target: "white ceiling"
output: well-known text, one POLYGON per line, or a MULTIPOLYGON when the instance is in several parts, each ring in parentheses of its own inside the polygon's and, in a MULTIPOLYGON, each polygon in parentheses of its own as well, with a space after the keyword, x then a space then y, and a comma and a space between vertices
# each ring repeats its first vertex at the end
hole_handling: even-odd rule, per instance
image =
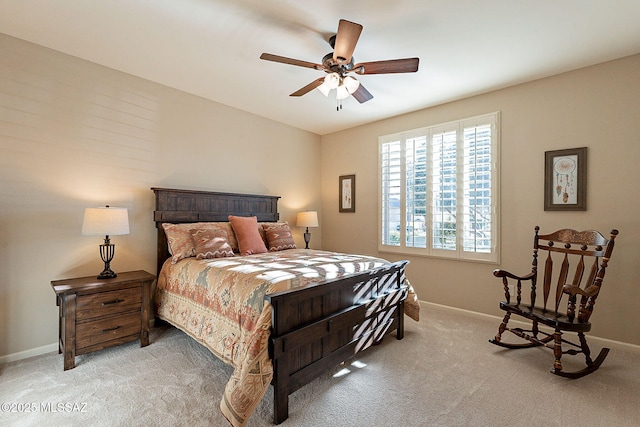
POLYGON ((0 0, 0 31, 16 37, 321 135, 446 102, 626 56, 640 52, 640 0, 634 0, 183 0, 0 0), (318 63, 332 50, 327 41, 336 31, 340 18, 363 24, 364 28, 354 53, 356 62, 413 57, 421 58, 418 73, 393 75, 366 75, 356 77, 375 97, 362 105, 352 98, 345 100, 342 111, 337 113, 335 95, 325 98, 317 89, 298 99, 288 95, 325 74, 318 70, 259 60, 262 52, 318 63))

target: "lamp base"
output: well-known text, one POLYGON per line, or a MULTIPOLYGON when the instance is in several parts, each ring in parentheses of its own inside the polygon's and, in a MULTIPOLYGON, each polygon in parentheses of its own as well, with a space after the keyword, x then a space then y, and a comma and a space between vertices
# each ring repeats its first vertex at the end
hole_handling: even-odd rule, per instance
POLYGON ((311 234, 308 230, 308 228, 307 226, 306 232, 303 234, 305 243, 305 249, 309 249, 309 244, 311 236, 311 234))
POLYGON ((110 265, 115 253, 115 245, 110 243, 108 234, 105 238, 105 243, 100 245, 100 252, 101 258, 104 263, 104 268, 102 272, 97 276, 97 279, 109 279, 117 277, 117 274, 111 270, 110 265))
POLYGON ((110 269, 111 268, 106 267, 97 277, 97 279, 109 279, 117 277, 117 274, 110 269))

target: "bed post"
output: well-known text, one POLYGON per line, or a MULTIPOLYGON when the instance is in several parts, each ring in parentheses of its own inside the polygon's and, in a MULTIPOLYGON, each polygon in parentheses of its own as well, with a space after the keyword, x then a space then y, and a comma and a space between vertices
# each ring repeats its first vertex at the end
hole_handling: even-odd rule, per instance
MULTIPOLYGON (((284 347, 284 343, 275 343, 273 339, 269 339, 269 351, 271 356, 273 367, 273 376, 272 380, 273 392, 273 420, 274 424, 280 424, 288 418, 288 403, 289 391, 287 387, 289 381, 278 381, 278 379, 288 379, 289 374, 286 369, 288 362, 286 353, 284 347)), ((271 300, 272 308, 272 326, 277 324, 278 302, 275 300, 271 300)), ((273 335, 273 326, 271 332, 273 335)))
POLYGON ((165 261, 169 256, 166 235, 162 227, 161 223, 156 223, 157 231, 157 268, 156 277, 158 277, 161 269, 165 261))
POLYGON ((402 340, 404 337, 404 300, 399 303, 398 304, 397 308, 398 322, 398 326, 396 332, 396 336, 397 340, 402 340))
MULTIPOLYGON (((279 382, 276 381, 273 383, 274 391, 273 409, 274 415, 274 424, 280 424, 288 418, 288 413, 289 393, 287 389, 282 387, 279 382)), ((278 368, 274 366, 274 378, 277 378, 277 374, 275 372, 278 368)), ((287 374, 283 371, 283 375, 287 374)))
MULTIPOLYGON (((397 323, 396 337, 398 341, 404 338, 404 305, 405 299, 398 302, 397 307, 398 325, 397 323)), ((397 288, 399 289, 405 285, 406 280, 405 271, 404 265, 400 272, 397 276, 397 288)))

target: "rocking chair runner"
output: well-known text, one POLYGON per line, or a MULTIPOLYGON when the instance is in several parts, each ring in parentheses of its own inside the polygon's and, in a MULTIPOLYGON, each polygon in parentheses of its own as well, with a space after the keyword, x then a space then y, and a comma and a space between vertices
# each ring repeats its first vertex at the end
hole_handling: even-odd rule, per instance
POLYGON ((603 348, 595 360, 592 360, 584 333, 590 331, 591 327, 589 320, 601 288, 606 269, 614 247, 614 242, 619 230, 612 229, 610 239, 593 230, 579 232, 571 229, 563 229, 547 235, 538 235, 539 227, 536 225, 533 246, 533 259, 531 272, 521 277, 500 269, 494 270, 493 275, 502 279, 506 301, 500 302, 500 308, 506 312, 497 334, 490 342, 500 346, 512 349, 544 346, 554 350, 555 361, 551 373, 568 378, 578 378, 593 372, 601 365, 609 352, 609 348, 603 348), (576 372, 563 371, 561 359, 564 354, 576 355, 581 353, 585 356, 586 368, 576 372), (548 252, 544 261, 544 273, 542 286, 543 298, 543 306, 536 306, 537 299, 538 257, 541 252, 548 252), (512 314, 516 314, 532 321, 532 330, 506 327, 512 314), (502 334, 506 330, 529 342, 516 344, 502 342, 502 334), (522 302, 522 283, 530 282, 530 300, 528 304, 522 302), (563 332, 577 333, 579 344, 569 341, 563 337, 563 332), (548 308, 547 304, 553 282, 557 283, 552 307, 548 308), (515 283, 516 301, 511 302, 510 287, 515 283), (538 328, 539 323, 552 328, 555 332, 549 333, 538 328), (566 312, 559 312, 562 300, 566 296, 566 312), (590 263, 588 277, 583 281, 585 271, 590 263), (562 347, 563 343, 573 347, 565 351, 562 347), (573 277, 571 283, 567 281, 572 271, 573 277), (578 295, 580 295, 579 307, 576 307, 578 295))

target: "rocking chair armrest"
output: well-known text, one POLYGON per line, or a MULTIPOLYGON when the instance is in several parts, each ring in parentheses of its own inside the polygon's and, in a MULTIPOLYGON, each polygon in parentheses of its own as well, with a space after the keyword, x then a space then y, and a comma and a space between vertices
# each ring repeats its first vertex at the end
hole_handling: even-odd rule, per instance
POLYGON ((514 274, 504 270, 500 269, 495 269, 492 274, 496 277, 503 277, 511 278, 511 279, 524 281, 525 280, 532 280, 535 275, 536 274, 532 272, 526 275, 522 276, 518 276, 514 274))

